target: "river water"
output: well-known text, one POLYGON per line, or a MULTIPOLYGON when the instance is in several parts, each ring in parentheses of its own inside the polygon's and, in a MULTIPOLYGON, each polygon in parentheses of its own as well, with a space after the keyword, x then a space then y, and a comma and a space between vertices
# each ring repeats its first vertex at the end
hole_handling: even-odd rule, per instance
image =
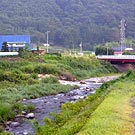
MULTIPOLYGON (((48 116, 51 117, 50 114, 52 112, 60 112, 61 108, 61 105, 67 102, 75 102, 82 99, 86 98, 88 95, 93 94, 96 92, 96 88, 98 88, 105 82, 118 78, 118 76, 110 76, 110 77, 92 78, 80 82, 78 81, 74 82, 60 81, 60 83, 64 84, 77 85, 81 88, 73 90, 67 93, 63 93, 55 95, 47 96, 35 99, 33 99, 24 101, 22 102, 26 104, 30 103, 34 105, 35 105, 35 109, 33 113, 34 113, 35 117, 40 123, 42 126, 44 123, 44 117, 48 116)), ((13 126, 12 122, 7 128, 10 133, 11 131, 13 135, 20 135, 35 134, 34 128, 33 127, 31 123, 32 123, 30 119, 26 119, 25 117, 17 117, 14 122, 18 122, 18 124, 13 126)))

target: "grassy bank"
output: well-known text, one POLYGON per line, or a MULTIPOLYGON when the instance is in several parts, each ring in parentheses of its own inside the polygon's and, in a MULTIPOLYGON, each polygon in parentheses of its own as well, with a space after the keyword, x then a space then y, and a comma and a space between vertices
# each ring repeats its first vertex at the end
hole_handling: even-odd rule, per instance
POLYGON ((135 88, 134 84, 135 76, 133 73, 128 73, 126 76, 116 80, 117 81, 112 81, 104 84, 101 88, 102 89, 97 90, 96 94, 90 96, 86 99, 75 103, 74 104, 68 103, 64 105, 63 104, 62 111, 58 114, 54 114, 55 118, 54 120, 49 120, 51 119, 46 118, 46 122, 47 124, 41 127, 39 126, 37 122, 35 122, 35 126, 37 130, 37 135, 49 135, 47 134, 54 135, 72 135, 76 134, 83 135, 112 135, 114 134, 119 135, 123 134, 127 135, 130 134, 132 135, 133 131, 133 124, 134 120, 131 118, 132 108, 130 104, 130 102, 131 98, 135 95, 134 88, 135 88))
POLYGON ((135 120, 131 117, 132 115, 133 108, 132 108, 130 103, 132 96, 134 96, 135 95, 134 88, 135 90, 134 82, 129 81, 125 81, 123 82, 119 82, 114 85, 111 87, 110 88, 112 92, 109 94, 103 102, 96 110, 91 117, 87 122, 87 123, 81 130, 77 135, 133 135, 134 128, 134 124, 135 120))
POLYGON ((33 81, 35 83, 34 81, 37 79, 37 74, 52 74, 59 77, 60 75, 64 73, 68 73, 72 74, 72 76, 78 79, 82 79, 97 76, 101 76, 104 74, 109 74, 118 72, 108 63, 103 61, 101 61, 97 60, 94 56, 87 56, 89 55, 82 57, 76 57, 57 55, 47 55, 43 56, 34 56, 29 58, 29 57, 24 59, 24 58, 9 59, 9 58, 0 60, 0 68, 1 66, 0 72, 1 76, 0 77, 0 81, 6 80, 11 82, 20 83, 29 83, 33 81))

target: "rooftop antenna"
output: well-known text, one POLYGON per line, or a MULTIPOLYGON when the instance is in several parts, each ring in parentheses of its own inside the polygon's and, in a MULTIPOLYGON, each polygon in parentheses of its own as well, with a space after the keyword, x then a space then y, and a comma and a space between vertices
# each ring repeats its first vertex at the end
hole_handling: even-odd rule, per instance
POLYGON ((125 37, 125 30, 126 22, 124 18, 120 21, 120 41, 121 49, 121 53, 123 51, 123 47, 126 48, 125 37))

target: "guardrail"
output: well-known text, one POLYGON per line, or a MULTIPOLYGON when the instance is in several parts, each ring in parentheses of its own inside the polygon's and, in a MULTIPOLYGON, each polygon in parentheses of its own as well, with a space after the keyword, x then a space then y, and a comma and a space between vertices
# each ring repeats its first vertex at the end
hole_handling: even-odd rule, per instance
POLYGON ((99 55, 95 57, 99 58, 97 59, 135 59, 135 55, 99 55))

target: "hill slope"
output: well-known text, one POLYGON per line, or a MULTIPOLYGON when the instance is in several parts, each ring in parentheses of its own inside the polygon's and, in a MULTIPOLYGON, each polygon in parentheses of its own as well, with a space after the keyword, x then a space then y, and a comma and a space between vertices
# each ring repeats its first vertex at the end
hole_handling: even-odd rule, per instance
POLYGON ((127 30, 126 32, 127 36, 135 37, 134 25, 135 27, 135 7, 134 9, 135 1, 133 0, 95 0, 63 0, 28 0, 30 1, 24 0, 12 0, 12 2, 9 0, 1 0, 0 9, 0 34, 32 34, 32 42, 46 42, 46 31, 48 30, 50 31, 49 36, 49 41, 53 44, 68 46, 72 46, 72 44, 78 45, 82 40, 85 44, 85 48, 92 48, 91 44, 92 45, 106 41, 119 41, 119 23, 122 18, 126 18, 127 22, 127 30))

